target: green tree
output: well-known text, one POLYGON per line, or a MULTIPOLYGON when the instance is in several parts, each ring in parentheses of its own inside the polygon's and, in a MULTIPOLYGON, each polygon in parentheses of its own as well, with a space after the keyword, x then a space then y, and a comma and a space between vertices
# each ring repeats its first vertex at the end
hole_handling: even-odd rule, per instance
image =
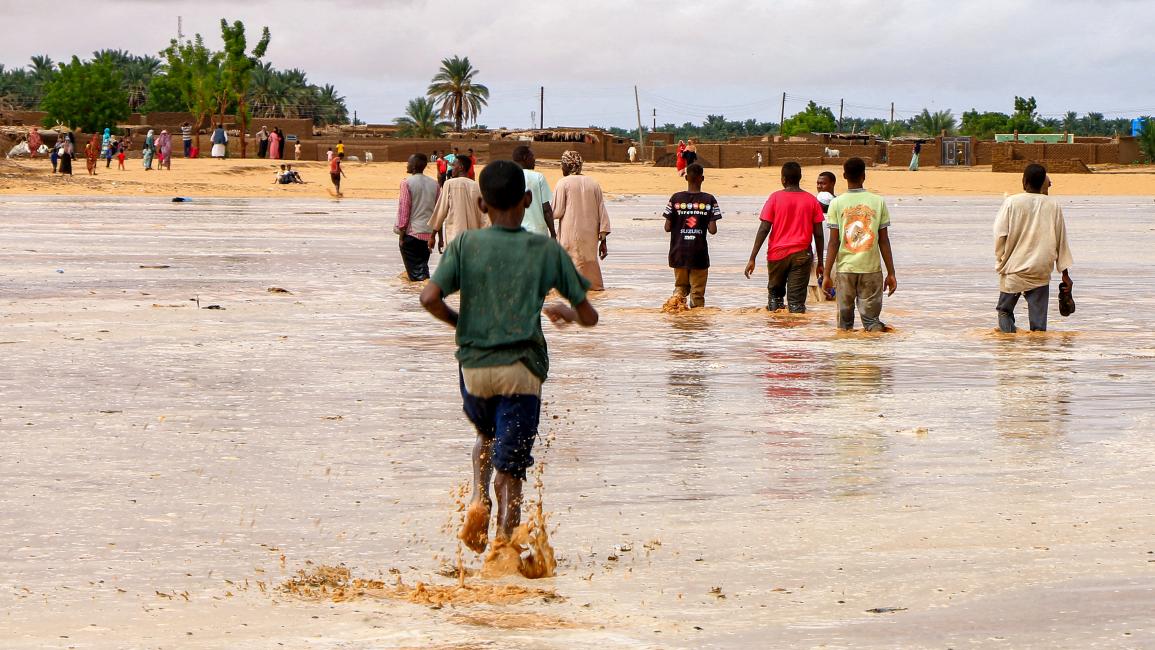
POLYGON ((1038 121, 1037 108, 1037 103, 1034 97, 1025 98, 1014 96, 1014 111, 1007 123, 1007 130, 1022 133, 1039 133, 1048 130, 1038 121))
POLYGON ((973 109, 963 113, 961 124, 961 132, 966 135, 985 140, 993 139, 995 134, 1008 132, 1007 126, 1010 119, 1009 115, 996 112, 981 112, 973 109))
MULTIPOLYGON (((221 82, 221 53, 211 51, 206 47, 200 34, 196 34, 193 40, 180 43, 175 39, 171 40, 170 46, 161 53, 166 60, 167 75, 179 91, 185 107, 194 117, 194 127, 198 127, 210 119, 216 106, 221 82)), ((200 149, 199 127, 195 130, 196 146, 200 149)))
POLYGON ((472 67, 468 57, 455 56, 442 60, 440 69, 434 77, 427 91, 428 96, 437 104, 441 117, 453 119, 455 131, 461 132, 464 123, 476 120, 482 109, 487 104, 490 93, 487 87, 475 82, 474 78, 479 72, 472 67))
POLYGON ((74 55, 69 64, 61 65, 58 75, 46 86, 41 107, 47 114, 43 125, 50 127, 59 122, 86 132, 95 132, 104 128, 114 126, 128 117, 130 113, 127 93, 123 90, 121 73, 110 63, 101 61, 83 62, 74 55))
POLYGON ((912 120, 912 128, 917 134, 934 137, 944 133, 949 136, 954 134, 957 121, 950 110, 937 111, 932 113, 925 107, 922 112, 912 120))
POLYGON ((1150 164, 1155 164, 1155 118, 1148 116, 1143 118, 1143 125, 1138 138, 1138 143, 1147 163, 1150 164))
POLYGON ((315 122, 321 125, 328 124, 345 124, 349 122, 348 111, 345 98, 339 94, 335 87, 330 84, 320 86, 312 86, 315 90, 316 94, 315 98, 317 111, 315 122))
POLYGON ((1075 134, 1079 132, 1079 121, 1077 112, 1073 111, 1068 111, 1061 120, 1061 126, 1065 132, 1075 134))
POLYGON ((879 121, 868 130, 883 140, 891 140, 903 134, 906 130, 906 126, 904 122, 900 120, 894 121, 879 121))
POLYGON ((789 136, 808 133, 831 133, 837 128, 837 122, 830 108, 817 105, 814 101, 810 101, 804 110, 785 120, 781 130, 782 135, 789 136))
MULTIPOLYGON (((248 102, 254 71, 259 65, 267 50, 270 39, 270 33, 267 27, 263 28, 261 38, 251 52, 247 52, 247 42, 244 23, 236 20, 231 26, 222 17, 220 24, 224 48, 221 66, 221 87, 223 96, 235 104, 241 132, 241 157, 245 158, 247 145, 246 136, 249 126, 249 117, 248 102)), ((221 113, 225 102, 221 102, 221 113)))
POLYGON ((169 75, 159 74, 152 77, 147 90, 147 100, 139 109, 142 113, 159 112, 181 112, 187 109, 178 84, 169 75))
POLYGON ((409 100, 403 117, 397 118, 395 122, 400 128, 398 133, 404 137, 423 138, 439 138, 452 123, 440 120, 438 111, 433 101, 425 97, 420 97, 409 100))

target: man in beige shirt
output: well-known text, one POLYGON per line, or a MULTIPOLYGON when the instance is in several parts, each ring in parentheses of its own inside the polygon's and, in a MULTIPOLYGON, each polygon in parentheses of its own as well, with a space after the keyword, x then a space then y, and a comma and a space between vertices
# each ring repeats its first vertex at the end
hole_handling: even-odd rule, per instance
POLYGON ((1067 240, 1065 223, 1060 206, 1048 193, 1051 182, 1044 167, 1036 163, 1027 166, 1023 176, 1023 192, 1006 198, 994 222, 996 269, 1000 277, 1000 295, 997 306, 1000 331, 1007 333, 1016 333, 1014 309, 1021 294, 1027 297, 1030 331, 1046 331, 1049 289, 1052 270, 1060 270, 1062 274, 1061 291, 1069 291, 1073 284, 1068 271, 1073 262, 1067 240))

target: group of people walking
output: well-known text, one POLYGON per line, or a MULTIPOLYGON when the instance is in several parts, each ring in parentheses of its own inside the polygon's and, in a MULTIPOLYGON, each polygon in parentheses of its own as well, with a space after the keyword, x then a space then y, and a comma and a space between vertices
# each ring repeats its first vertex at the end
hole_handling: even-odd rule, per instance
MULTIPOLYGON (((443 173, 439 165, 438 176, 448 175, 442 184, 423 173, 430 161, 426 154, 414 154, 408 161, 408 177, 401 184, 397 220, 393 232, 400 237, 399 244, 408 279, 414 282, 430 278, 428 263, 432 251, 444 252, 446 246, 464 232, 488 227, 492 223, 481 207, 481 191, 474 174, 475 157, 472 150, 467 154, 453 153, 437 159, 439 164, 452 156, 443 173)), ((512 161, 522 172, 526 188, 524 216, 521 225, 526 231, 557 240, 570 256, 581 274, 591 282, 590 290, 603 290, 600 262, 608 255, 607 239, 611 230, 609 217, 601 187, 596 180, 583 175, 583 159, 577 151, 565 151, 561 158, 562 178, 552 192, 546 177, 536 170, 536 158, 531 147, 522 144, 512 151, 512 161)))
MULTIPOLYGON (((561 156, 563 176, 553 192, 535 170, 532 149, 522 145, 513 152, 513 161, 493 161, 473 181, 467 174, 473 162, 463 156, 454 160, 454 177, 442 186, 423 172, 429 160, 422 153, 411 156, 395 223, 408 278, 429 281, 421 292, 420 303, 429 313, 455 329, 460 389, 464 411, 477 433, 473 449, 472 493, 458 537, 473 551, 486 554, 486 567, 508 565, 533 578, 541 558, 527 557, 512 535, 521 518, 522 492, 540 422, 542 387, 548 376, 549 360, 540 316, 558 324, 596 325, 599 318, 586 293, 602 287, 599 259, 605 259, 610 225, 600 185, 582 174, 581 156, 569 150, 561 156), (428 271, 429 252, 436 247, 445 253, 432 278, 428 271), (461 292, 460 310, 451 309, 444 298, 461 292), (544 303, 552 290, 569 302, 544 303), (488 530, 496 513, 496 535, 491 545, 488 530)), ((891 215, 883 197, 865 189, 866 162, 850 157, 841 170, 847 189, 837 196, 835 174, 822 172, 814 195, 802 189, 802 168, 794 161, 781 166, 781 190, 771 193, 763 207, 745 275, 751 277, 763 245, 767 245, 768 309, 805 313, 809 282, 814 276, 824 296, 837 300, 837 325, 852 330, 856 309, 866 331, 886 330, 880 318, 884 293, 894 295, 898 282, 889 234, 891 215)), ((994 249, 1001 290, 996 308, 1001 331, 1015 332, 1014 306, 1026 295, 1031 330, 1045 330, 1050 279, 1055 268, 1061 271, 1060 312, 1066 316, 1074 310, 1065 223, 1058 203, 1047 195, 1050 184, 1045 167, 1027 165, 1022 180, 1023 193, 1006 198, 993 224, 994 249)), ((664 230, 670 234, 669 264, 675 276, 675 298, 685 299, 691 309, 704 305, 709 266, 708 236, 716 234, 722 214, 717 198, 703 191, 705 168, 695 160, 682 170, 688 187, 670 197, 664 211, 664 230)))

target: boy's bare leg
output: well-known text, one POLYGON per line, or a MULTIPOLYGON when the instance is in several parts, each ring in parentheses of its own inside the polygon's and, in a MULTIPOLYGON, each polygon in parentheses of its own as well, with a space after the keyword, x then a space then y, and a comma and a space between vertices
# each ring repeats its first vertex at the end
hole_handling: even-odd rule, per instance
POLYGON ((512 537, 514 530, 520 525, 523 496, 523 481, 504 472, 497 471, 494 485, 498 507, 496 529, 497 538, 508 542, 512 537))
POLYGON ((488 545, 488 531, 492 502, 489 492, 489 485, 493 477, 492 455, 494 440, 478 434, 473 451, 473 463, 474 475, 472 496, 459 537, 473 552, 482 553, 488 545))

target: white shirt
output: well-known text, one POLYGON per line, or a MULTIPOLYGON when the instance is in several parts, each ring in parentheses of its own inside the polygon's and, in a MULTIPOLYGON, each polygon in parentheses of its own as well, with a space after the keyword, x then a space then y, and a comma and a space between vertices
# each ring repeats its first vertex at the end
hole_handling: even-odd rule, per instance
POLYGON ((533 193, 533 199, 530 206, 526 209, 522 224, 523 228, 531 233, 549 236, 549 230, 546 224, 543 204, 552 202, 552 194, 547 181, 543 174, 532 170, 523 170, 527 190, 533 193))

